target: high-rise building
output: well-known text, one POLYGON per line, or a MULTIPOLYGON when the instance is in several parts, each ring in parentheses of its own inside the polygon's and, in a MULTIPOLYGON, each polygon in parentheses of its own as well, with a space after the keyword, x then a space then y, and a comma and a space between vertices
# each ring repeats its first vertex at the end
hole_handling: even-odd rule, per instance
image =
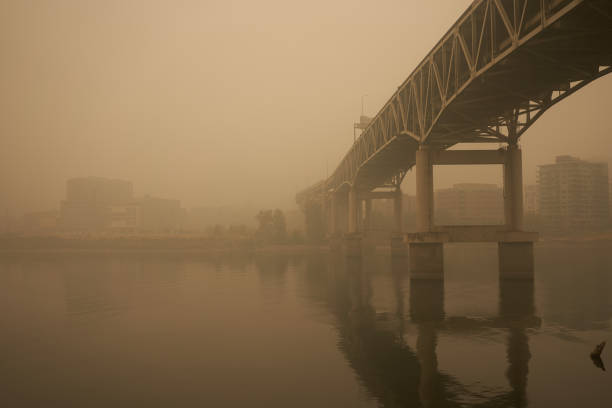
POLYGON ((539 213, 538 198, 537 189, 537 185, 526 185, 524 189, 524 211, 525 215, 536 215, 539 213))
POLYGON ((555 164, 543 165, 539 166, 537 179, 540 211, 542 226, 545 230, 556 231, 591 230, 606 227, 609 220, 609 192, 608 165, 604 162, 599 163, 586 161, 570 156, 557 156, 555 164))
POLYGON ((434 205, 435 223, 439 225, 491 225, 502 224, 504 220, 503 197, 503 192, 501 188, 494 184, 468 183, 456 184, 451 188, 437 190, 435 193, 434 205))

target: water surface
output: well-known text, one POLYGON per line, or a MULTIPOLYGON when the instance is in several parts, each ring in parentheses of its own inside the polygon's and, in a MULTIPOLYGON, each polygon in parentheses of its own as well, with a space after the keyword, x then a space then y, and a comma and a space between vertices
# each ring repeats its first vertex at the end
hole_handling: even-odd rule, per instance
MULTIPOLYGON (((499 282, 495 246, 458 245, 445 247, 445 283, 410 282, 405 260, 393 262, 386 256, 368 258, 360 263, 326 255, 310 256, 273 255, 214 259, 194 256, 114 255, 59 255, 1 256, 0 261, 0 394, 3 406, 10 407, 416 407, 482 406, 487 407, 599 407, 612 405, 612 376, 595 366, 587 355, 597 342, 612 339, 612 248, 602 244, 542 245, 536 248, 536 282, 499 282)), ((603 363, 612 367, 611 348, 603 353, 603 363)))

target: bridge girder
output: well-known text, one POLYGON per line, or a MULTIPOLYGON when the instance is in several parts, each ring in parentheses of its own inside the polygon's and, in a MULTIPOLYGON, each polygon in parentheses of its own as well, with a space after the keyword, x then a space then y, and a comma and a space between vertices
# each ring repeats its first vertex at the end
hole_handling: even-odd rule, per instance
POLYGON ((360 190, 369 190, 399 179, 413 166, 419 145, 426 144, 445 149, 459 143, 515 143, 548 109, 598 78, 612 71, 612 2, 605 0, 476 0, 472 4, 390 98, 349 150, 330 177, 310 190, 302 192, 302 196, 334 191, 345 185, 357 186, 360 190))

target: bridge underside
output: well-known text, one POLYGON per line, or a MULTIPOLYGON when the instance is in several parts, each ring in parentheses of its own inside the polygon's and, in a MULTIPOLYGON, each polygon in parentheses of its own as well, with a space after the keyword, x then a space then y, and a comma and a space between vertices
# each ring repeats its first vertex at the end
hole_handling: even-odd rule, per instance
POLYGON ((418 66, 376 116, 351 148, 330 178, 300 193, 297 198, 300 202, 318 195, 352 186, 367 191, 378 187, 403 174, 415 164, 415 151, 422 145, 430 145, 443 150, 459 143, 503 143, 514 144, 545 111, 594 80, 610 72, 612 63, 612 2, 608 0, 476 0, 418 66))
MULTIPOLYGON (((440 278, 442 270, 442 246, 444 241, 433 223, 433 165, 440 164, 441 157, 461 159, 459 164, 484 164, 487 159, 504 166, 504 199, 505 223, 493 233, 499 243, 500 272, 509 277, 519 277, 515 270, 520 269, 530 278, 533 272, 532 238, 522 233, 523 202, 522 161, 518 140, 547 110, 590 83, 612 71, 612 0, 475 0, 388 101, 349 150, 331 177, 297 195, 298 203, 317 201, 328 204, 331 232, 348 232, 349 249, 359 255, 359 235, 362 225, 368 223, 373 189, 383 186, 395 188, 396 235, 401 232, 401 193, 398 188, 406 171, 416 166, 416 187, 417 237, 404 236, 410 245, 411 271, 428 278, 440 278), (502 143, 502 160, 496 161, 496 150, 481 153, 443 151, 459 143, 502 143), (347 212, 333 204, 340 195, 347 204, 347 212), (340 218, 347 231, 336 228, 340 218), (523 238, 507 239, 510 232, 523 238), (526 260, 526 264, 516 265, 516 259, 526 260), (364 208, 361 201, 365 201, 365 218, 361 214, 364 208)), ((451 240, 474 241, 491 240, 490 231, 480 230, 466 235, 466 231, 447 231, 451 240)))
MULTIPOLYGON (((463 89, 451 97, 437 115, 428 133, 420 137, 415 131, 396 134, 357 169, 353 182, 359 189, 370 190, 381 185, 399 172, 410 169, 415 163, 415 152, 422 143, 444 149, 460 143, 514 143, 549 108, 596 79, 610 72, 612 64, 612 1, 586 3, 515 48, 486 69, 487 59, 477 63, 472 72, 482 65, 483 71, 467 80, 463 89)), ((470 76, 470 68, 465 60, 457 59, 456 64, 464 63, 463 70, 455 66, 442 69, 432 66, 429 73, 433 78, 424 78, 434 89, 436 78, 446 74, 448 82, 453 79, 448 76, 470 76)), ((431 97, 425 103, 431 105, 420 110, 435 112, 435 104, 444 105, 442 98, 431 97)), ((468 54, 479 53, 478 48, 470 49, 468 45, 468 54)), ((510 39, 506 38, 507 46, 511 45, 510 39)), ((466 43, 473 40, 467 37, 466 43)))

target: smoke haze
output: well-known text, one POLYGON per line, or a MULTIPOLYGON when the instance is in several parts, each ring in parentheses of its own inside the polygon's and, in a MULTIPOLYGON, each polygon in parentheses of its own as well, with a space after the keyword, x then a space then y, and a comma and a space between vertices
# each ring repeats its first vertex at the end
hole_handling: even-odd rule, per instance
MULTIPOLYGON (((249 205, 265 207, 293 207, 295 193, 331 173, 353 141, 353 124, 361 113, 361 98, 365 93, 365 114, 374 115, 471 2, 467 1, 359 1, 353 0, 321 1, 162 1, 2 0, 0 8, 0 210, 12 213, 57 208, 68 178, 88 175, 132 180, 137 193, 180 199, 185 207, 208 205, 249 205)), ((612 150, 609 116, 612 78, 603 78, 549 111, 522 139, 525 182, 534 183, 536 165, 553 161, 555 155, 570 154, 584 158, 608 159, 612 150)), ((500 172, 487 173, 471 168, 437 170, 435 187, 444 187, 460 181, 501 183, 500 172)), ((413 176, 408 175, 403 189, 414 192, 413 176)))

